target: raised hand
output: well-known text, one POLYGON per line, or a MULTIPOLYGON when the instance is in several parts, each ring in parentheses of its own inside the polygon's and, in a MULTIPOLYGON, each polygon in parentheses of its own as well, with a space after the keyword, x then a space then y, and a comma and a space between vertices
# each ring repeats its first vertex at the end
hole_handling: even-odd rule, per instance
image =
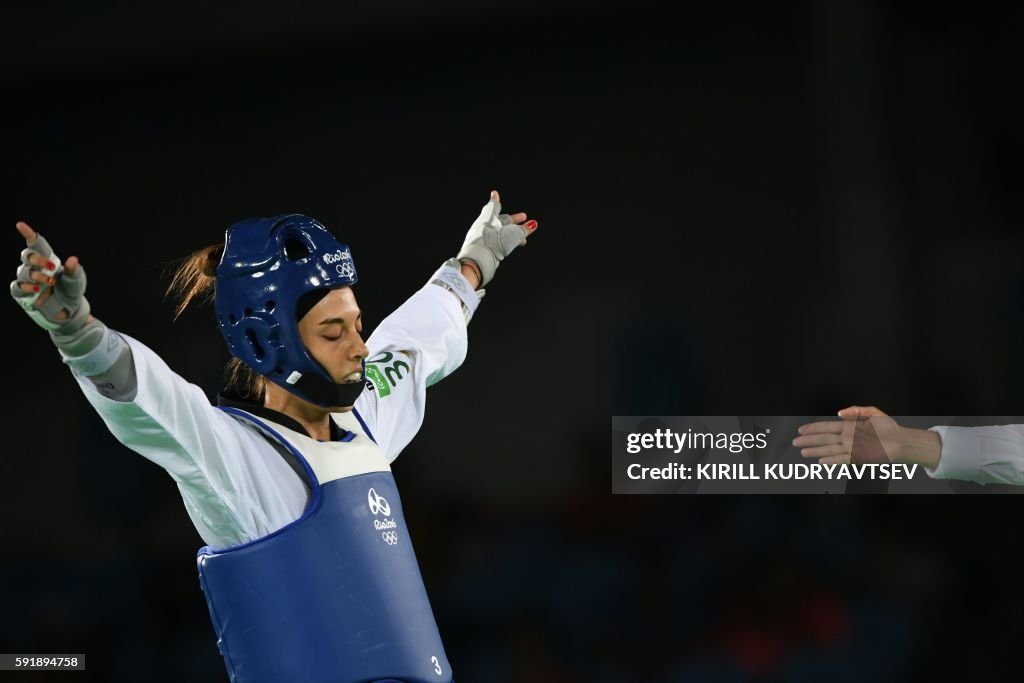
POLYGON ((10 283, 11 296, 41 328, 67 335, 79 330, 90 318, 90 306, 84 295, 86 284, 86 275, 77 258, 72 256, 63 265, 46 240, 26 223, 19 221, 16 225, 19 234, 26 240, 26 248, 21 251, 21 264, 18 268, 16 279, 10 283))
POLYGON ((501 214, 500 194, 495 190, 491 192, 489 201, 482 209, 480 215, 470 228, 458 257, 459 261, 471 261, 479 271, 481 287, 487 285, 493 277, 501 261, 517 247, 526 244, 526 240, 538 227, 537 220, 527 220, 527 213, 501 214))

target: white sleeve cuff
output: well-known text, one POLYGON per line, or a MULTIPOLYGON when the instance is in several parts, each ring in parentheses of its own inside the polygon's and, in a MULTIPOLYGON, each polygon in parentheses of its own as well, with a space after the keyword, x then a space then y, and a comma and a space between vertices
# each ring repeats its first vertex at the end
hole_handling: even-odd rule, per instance
POLYGON ((465 319, 468 324, 485 293, 483 289, 474 291, 472 285, 461 273, 461 265, 457 259, 449 259, 431 276, 429 283, 439 286, 453 293, 461 301, 465 319))
POLYGON ((939 464, 934 470, 925 468, 925 472, 932 478, 939 479, 978 480, 978 476, 983 464, 981 450, 981 442, 977 429, 964 427, 936 426, 929 430, 939 434, 942 443, 939 464))
POLYGON ((129 352, 129 347, 125 341, 120 335, 109 328, 105 328, 103 335, 94 348, 81 356, 69 356, 63 350, 59 350, 64 363, 77 375, 85 377, 93 377, 107 372, 124 353, 129 352))

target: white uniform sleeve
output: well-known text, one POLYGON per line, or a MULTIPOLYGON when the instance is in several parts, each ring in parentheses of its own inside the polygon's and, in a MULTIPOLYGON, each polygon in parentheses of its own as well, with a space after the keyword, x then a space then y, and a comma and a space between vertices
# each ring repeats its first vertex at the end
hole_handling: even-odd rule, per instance
POLYGON ((384 320, 366 342, 370 353, 366 366, 366 376, 373 386, 363 391, 354 408, 390 462, 394 461, 420 428, 425 412, 426 389, 450 374, 462 364, 467 352, 467 322, 460 299, 451 291, 435 284, 427 284, 384 320))
POLYGON ((933 470, 925 469, 928 475, 937 479, 955 479, 972 481, 983 484, 992 483, 1024 485, 1024 425, 996 425, 980 427, 961 427, 941 426, 930 429, 940 435, 942 442, 939 465, 933 470))
POLYGON ((308 497, 308 489, 274 447, 256 431, 211 405, 203 391, 176 374, 148 347, 125 335, 120 335, 129 346, 132 356, 136 389, 130 400, 120 401, 104 396, 92 381, 76 373, 75 377, 88 400, 97 411, 117 440, 129 448, 164 468, 176 482, 190 516, 204 541, 213 547, 224 547, 262 537, 301 517, 308 497))

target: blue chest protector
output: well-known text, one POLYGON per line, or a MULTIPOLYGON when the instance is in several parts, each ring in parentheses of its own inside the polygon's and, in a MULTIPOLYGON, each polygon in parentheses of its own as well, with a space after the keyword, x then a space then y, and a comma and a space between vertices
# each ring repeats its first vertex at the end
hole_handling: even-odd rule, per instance
POLYGON ((350 474, 321 484, 316 459, 306 458, 294 441, 308 450, 311 442, 285 438, 286 430, 240 410, 227 410, 285 445, 306 471, 311 490, 311 500, 301 518, 264 538, 228 549, 201 548, 197 558, 200 580, 231 681, 238 683, 362 683, 382 681, 409 683, 446 683, 453 680, 407 530, 395 482, 383 455, 364 434, 350 434, 351 444, 332 443, 332 448, 350 446, 376 451, 376 471, 350 474))

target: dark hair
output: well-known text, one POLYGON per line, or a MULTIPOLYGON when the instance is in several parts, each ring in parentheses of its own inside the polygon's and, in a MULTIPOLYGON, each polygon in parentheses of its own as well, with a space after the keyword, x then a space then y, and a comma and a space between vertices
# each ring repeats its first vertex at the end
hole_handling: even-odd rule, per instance
MULTIPOLYGON (((185 257, 174 270, 170 283, 166 291, 166 296, 175 298, 178 302, 175 311, 175 321, 194 300, 201 304, 209 302, 215 294, 216 270, 223 252, 223 244, 215 244, 200 249, 185 257)), ((264 399, 267 379, 236 358, 232 358, 228 363, 224 373, 227 384, 228 391, 261 404, 264 399)))

